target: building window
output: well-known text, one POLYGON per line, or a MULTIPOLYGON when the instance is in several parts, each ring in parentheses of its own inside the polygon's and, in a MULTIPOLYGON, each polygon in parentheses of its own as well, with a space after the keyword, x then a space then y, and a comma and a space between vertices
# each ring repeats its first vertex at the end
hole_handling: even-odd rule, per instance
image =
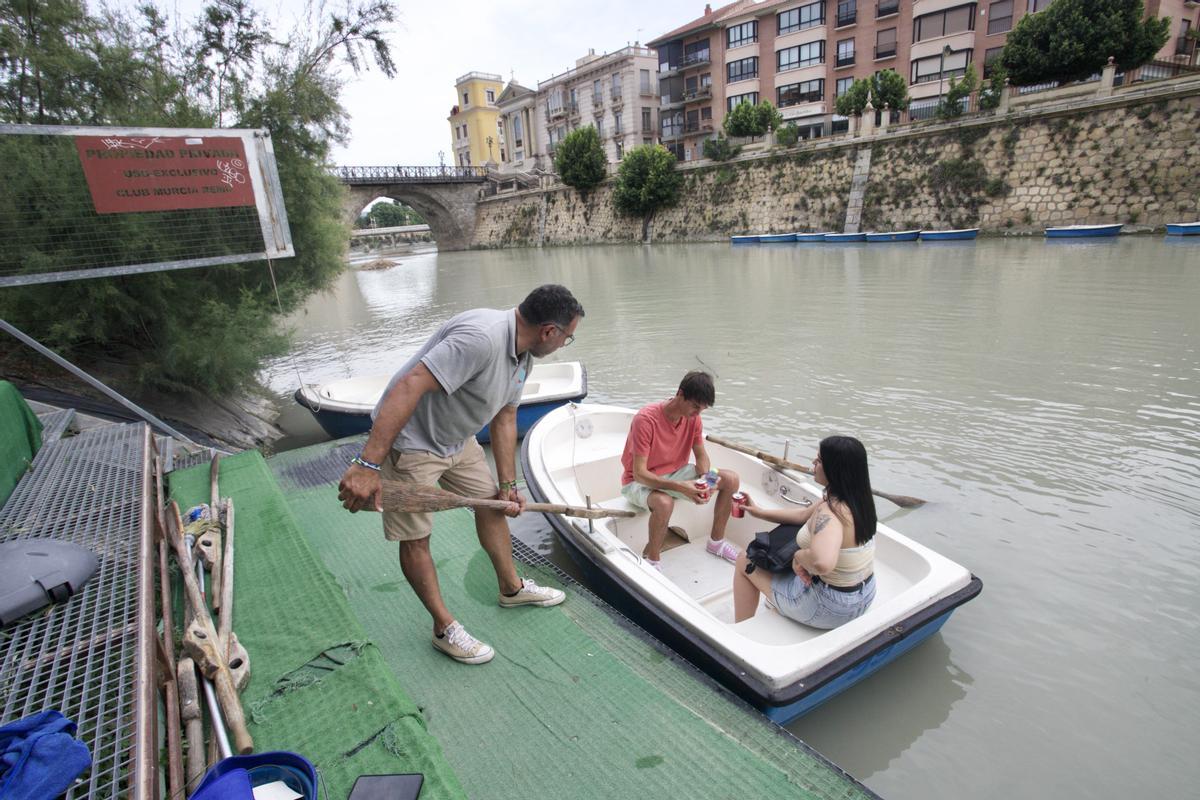
POLYGON ((601 80, 597 79, 593 81, 593 103, 598 104, 602 102, 601 80))
POLYGON ((651 146, 653 143, 653 139, 651 138, 643 138, 642 143, 645 146, 651 146))
POLYGON ((990 77, 993 63, 999 59, 1002 54, 1004 47, 1000 46, 985 50, 983 69, 983 76, 985 79, 990 77))
POLYGON ((849 126, 849 119, 850 118, 838 115, 833 115, 831 119, 831 124, 830 128, 831 134, 843 133, 848 132, 849 126))
POLYGON ((856 0, 839 0, 837 8, 836 26, 840 27, 855 24, 857 13, 857 4, 856 0))
POLYGON ((913 41, 915 42, 968 31, 975 29, 975 4, 969 4, 914 18, 913 41))
POLYGON ((623 159, 624 150, 622 142, 618 141, 616 144, 616 157, 618 161, 623 159))
POLYGON ((875 49, 875 58, 880 59, 894 57, 897 51, 897 28, 891 28, 878 31, 875 49))
POLYGON ((512 118, 512 126, 514 142, 513 143, 515 148, 523 148, 523 125, 520 114, 518 114, 512 118))
POLYGON ((757 21, 750 21, 737 25, 731 26, 727 31, 727 47, 732 48, 757 42, 758 38, 757 31, 757 21))
POLYGON ((1012 28, 1013 6, 1013 0, 1001 0, 1001 2, 993 2, 988 9, 988 24, 987 31, 988 35, 992 35, 1007 32, 1012 28))
POLYGON ((611 93, 613 98, 617 99, 621 98, 623 89, 622 77, 619 73, 611 75, 611 93))
POLYGON ((818 79, 777 87, 777 106, 781 108, 804 103, 821 102, 824 97, 824 79, 818 79))
POLYGON ((836 67, 842 67, 855 64, 855 39, 845 39, 837 42, 837 50, 836 67))
POLYGON ((1044 10, 1045 8, 1049 6, 1052 0, 1029 0, 1029 4, 1028 9, 1029 13, 1033 13, 1044 10))
POLYGON ((622 114, 619 112, 614 112, 614 136, 619 136, 623 134, 622 125, 622 114))
POLYGON ((712 106, 706 106, 701 109, 700 117, 702 121, 706 120, 711 121, 712 119, 712 106))
POLYGON ((640 82, 640 93, 643 95, 648 95, 653 94, 650 78, 650 70, 639 70, 640 82))
POLYGON ((464 107, 468 105, 469 105, 469 94, 468 92, 464 92, 462 96, 463 98, 463 103, 464 107))
POLYGON ((643 107, 641 110, 641 130, 643 133, 652 131, 652 117, 650 108, 643 107))
POLYGON ((960 77, 965 74, 966 68, 971 60, 972 50, 968 49, 954 52, 944 57, 940 54, 913 61, 911 83, 915 84, 941 80, 952 77, 960 77))
POLYGON ((817 41, 777 51, 777 71, 784 71, 817 64, 823 64, 825 57, 825 44, 824 40, 817 41))
POLYGON ((728 111, 732 111, 736 106, 747 102, 753 105, 757 105, 759 94, 755 92, 728 97, 727 99, 728 111))
POLYGON ((777 30, 780 35, 819 26, 825 24, 824 0, 816 2, 777 14, 777 30))
POLYGON ((835 88, 835 97, 840 97, 847 93, 855 79, 851 76, 846 78, 842 78, 837 80, 835 88))
POLYGON ((604 138, 603 119, 602 117, 595 120, 595 126, 598 136, 602 139, 604 138))
POLYGON ((682 66, 686 66, 710 61, 709 39, 705 39, 684 45, 684 58, 682 62, 682 66))
POLYGON ((495 103, 495 95, 494 90, 490 89, 486 89, 486 98, 488 103, 495 103))
POLYGON ((727 66, 727 83, 754 78, 758 75, 758 57, 751 57, 729 63, 727 66))
POLYGON ((892 15, 899 13, 900 8, 900 4, 899 0, 877 0, 876 17, 879 18, 892 15))

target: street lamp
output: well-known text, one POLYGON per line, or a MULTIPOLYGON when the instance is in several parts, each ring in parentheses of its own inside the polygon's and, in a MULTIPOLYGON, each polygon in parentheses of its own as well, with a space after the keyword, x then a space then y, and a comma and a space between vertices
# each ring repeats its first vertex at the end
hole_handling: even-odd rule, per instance
POLYGON ((492 153, 493 137, 490 135, 486 137, 486 142, 488 146, 489 150, 489 162, 495 161, 494 160, 492 153))
POLYGON ((942 107, 943 113, 947 112, 944 106, 945 101, 944 97, 945 93, 944 88, 944 68, 946 57, 953 55, 953 51, 949 44, 945 44, 941 52, 939 72, 939 107, 942 107))
POLYGON ((444 173, 444 151, 439 150, 438 154, 439 160, 439 168, 442 173, 444 173))

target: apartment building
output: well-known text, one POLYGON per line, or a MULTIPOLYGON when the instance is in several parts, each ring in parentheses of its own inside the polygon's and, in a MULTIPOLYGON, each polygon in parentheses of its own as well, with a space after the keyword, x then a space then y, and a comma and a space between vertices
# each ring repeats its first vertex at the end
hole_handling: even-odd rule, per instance
POLYGON ((655 77, 658 63, 654 51, 636 44, 599 56, 592 51, 578 60, 572 69, 539 82, 536 94, 537 139, 536 151, 551 161, 558 143, 571 131, 583 125, 593 125, 599 133, 609 163, 620 161, 627 150, 637 145, 654 143, 657 139, 658 123, 658 83, 655 77))
POLYGON ((452 134, 452 149, 455 164, 459 166, 483 165, 487 163, 499 163, 505 160, 507 152, 503 128, 500 122, 497 101, 503 87, 503 78, 497 74, 473 71, 459 77, 455 82, 456 94, 456 103, 451 109, 448 118, 452 134))
MULTIPOLYGON (((706 4, 703 15, 647 44, 657 50, 662 142, 683 161, 701 157, 703 140, 719 132, 725 116, 737 103, 770 100, 787 121, 799 127, 802 138, 816 137, 846 130, 849 121, 835 114, 835 101, 855 80, 891 68, 908 80, 912 115, 931 114, 953 78, 961 77, 972 63, 986 75, 1005 44, 1008 32, 1023 15, 1044 10, 1053 0, 743 0, 715 9, 706 4)), ((1191 0, 1147 0, 1147 13, 1172 17, 1173 36, 1157 58, 1196 62, 1195 41, 1187 33, 1198 24, 1200 4, 1191 0)))

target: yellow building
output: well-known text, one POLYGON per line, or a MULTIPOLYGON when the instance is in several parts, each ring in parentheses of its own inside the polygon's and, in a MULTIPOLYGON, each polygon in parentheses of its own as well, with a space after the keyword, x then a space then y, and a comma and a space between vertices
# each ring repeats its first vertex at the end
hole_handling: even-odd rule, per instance
POLYGON ((455 164, 461 166, 481 166, 488 162, 501 163, 506 159, 503 129, 496 101, 503 88, 502 77, 496 73, 470 72, 456 79, 456 103, 452 108, 448 118, 452 133, 452 150, 455 164))

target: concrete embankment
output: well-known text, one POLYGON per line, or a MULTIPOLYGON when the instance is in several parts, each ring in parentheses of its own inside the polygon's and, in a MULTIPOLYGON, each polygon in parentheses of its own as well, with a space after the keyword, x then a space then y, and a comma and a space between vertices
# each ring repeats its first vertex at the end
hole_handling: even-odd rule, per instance
MULTIPOLYGON (((685 180, 679 204, 656 214, 649 231, 650 241, 717 241, 733 233, 785 232, 795 230, 843 230, 857 153, 864 147, 873 151, 860 222, 863 230, 978 227, 991 234, 1038 232, 1048 225, 1119 223, 1152 226, 1200 217, 1200 198, 1195 187, 1195 165, 1200 159, 1200 76, 1180 81, 1166 81, 1116 97, 1068 101, 944 124, 917 124, 868 137, 821 140, 744 155, 730 162, 680 164, 685 180)), ((610 180, 584 197, 567 186, 502 195, 479 202, 473 247, 488 248, 637 242, 642 238, 642 221, 615 214, 610 180)))

